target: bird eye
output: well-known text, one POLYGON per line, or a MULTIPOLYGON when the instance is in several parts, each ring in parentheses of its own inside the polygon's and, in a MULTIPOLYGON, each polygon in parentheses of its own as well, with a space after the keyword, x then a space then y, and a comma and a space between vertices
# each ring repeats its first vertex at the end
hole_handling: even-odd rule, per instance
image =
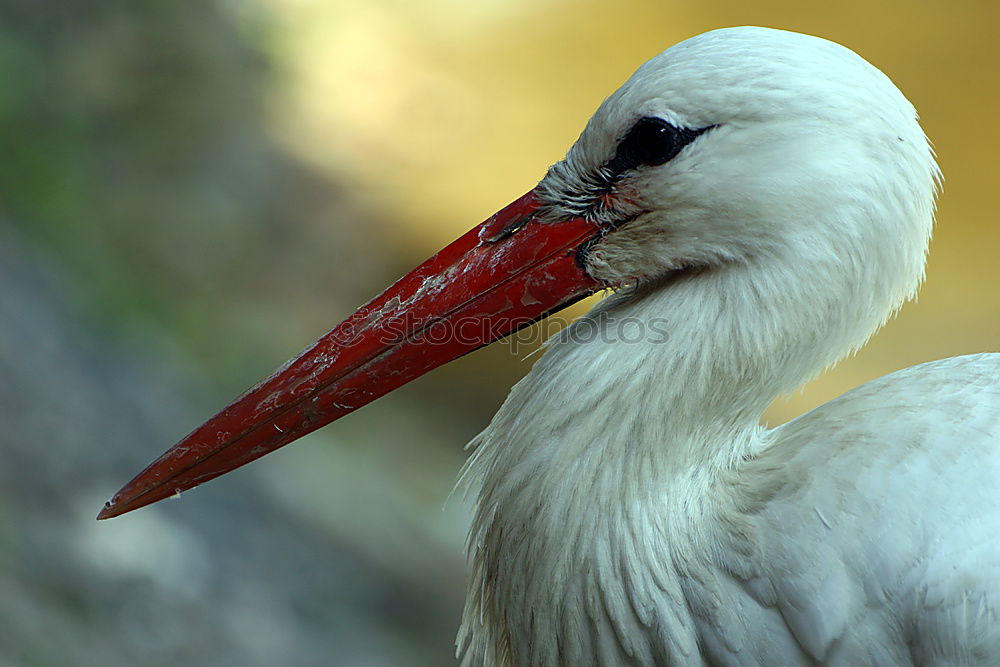
POLYGON ((708 128, 693 130, 685 128, 679 128, 662 119, 654 117, 645 117, 636 122, 619 144, 615 156, 606 166, 614 173, 618 174, 642 165, 653 166, 662 165, 674 157, 689 143, 708 128))
POLYGON ((649 165, 659 165, 664 163, 674 156, 680 148, 676 128, 666 122, 656 118, 644 118, 636 123, 622 142, 620 149, 634 156, 638 164, 649 165))

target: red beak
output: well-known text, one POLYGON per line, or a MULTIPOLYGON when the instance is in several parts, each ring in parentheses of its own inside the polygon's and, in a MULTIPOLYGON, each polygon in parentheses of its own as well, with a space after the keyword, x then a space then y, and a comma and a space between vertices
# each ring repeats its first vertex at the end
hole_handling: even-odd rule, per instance
POLYGON ((580 250, 603 232, 595 223, 579 218, 552 223, 534 218, 539 205, 532 190, 437 253, 278 370, 192 432, 125 485, 101 510, 98 520, 117 516, 196 486, 269 453, 341 417, 441 365, 511 333, 604 287, 586 274, 579 262, 580 250))

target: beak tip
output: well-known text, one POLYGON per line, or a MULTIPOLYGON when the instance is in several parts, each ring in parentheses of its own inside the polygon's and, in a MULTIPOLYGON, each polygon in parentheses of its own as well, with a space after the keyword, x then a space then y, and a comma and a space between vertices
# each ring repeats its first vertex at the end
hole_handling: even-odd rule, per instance
POLYGON ((114 497, 112 499, 106 502, 101 510, 97 515, 96 520, 104 520, 115 517, 119 515, 118 509, 116 506, 114 497))
POLYGON ((99 521, 117 517, 129 512, 147 503, 138 504, 135 497, 131 498, 125 493, 127 486, 114 494, 104 505, 98 514, 96 518, 99 521))
POLYGON ((135 498, 129 500, 123 493, 124 489, 112 496, 104 505, 95 519, 99 521, 117 517, 136 509, 148 503, 137 503, 135 498))
POLYGON ((128 513, 167 498, 179 498, 183 489, 188 487, 174 488, 172 493, 161 485, 144 485, 141 475, 134 479, 112 496, 104 505, 96 517, 98 521, 114 518, 128 513))

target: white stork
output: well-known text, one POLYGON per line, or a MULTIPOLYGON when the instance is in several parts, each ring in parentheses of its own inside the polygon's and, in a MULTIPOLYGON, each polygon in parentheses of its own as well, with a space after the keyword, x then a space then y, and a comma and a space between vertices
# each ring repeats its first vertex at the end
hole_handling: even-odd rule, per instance
POLYGON ((191 487, 273 450, 445 362, 608 286, 615 292, 555 339, 476 441, 463 477, 479 491, 469 542, 473 568, 458 648, 465 665, 1000 665, 1000 354, 982 354, 924 364, 872 381, 776 429, 762 428, 761 414, 770 403, 862 345, 918 289, 931 230, 938 170, 913 108, 887 77, 848 49, 818 38, 764 28, 715 30, 678 44, 646 63, 599 108, 574 146, 532 191, 441 251, 171 449, 119 492, 99 516, 112 517, 191 487))

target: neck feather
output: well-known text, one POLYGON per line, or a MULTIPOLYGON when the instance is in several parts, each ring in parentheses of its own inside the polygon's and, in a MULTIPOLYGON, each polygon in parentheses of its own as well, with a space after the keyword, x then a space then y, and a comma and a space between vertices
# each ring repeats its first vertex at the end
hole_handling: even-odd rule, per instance
POLYGON ((812 301, 792 284, 760 290, 750 267, 741 264, 710 271, 673 275, 662 282, 611 296, 553 340, 527 377, 517 384, 488 428, 473 443, 475 450, 462 477, 481 486, 469 547, 475 565, 460 640, 467 664, 592 664, 599 655, 606 664, 625 664, 641 652, 653 662, 695 648, 687 577, 712 576, 702 547, 729 539, 706 531, 706 527, 725 525, 729 535, 739 532, 744 500, 715 491, 728 472, 763 445, 760 414, 780 392, 790 390, 845 353, 859 334, 838 333, 831 303, 812 301), (641 634, 625 629, 630 624, 668 628, 667 641, 630 646, 641 634), (593 624, 606 624, 603 632, 593 632, 593 624), (789 298, 807 306, 790 308, 789 298))

